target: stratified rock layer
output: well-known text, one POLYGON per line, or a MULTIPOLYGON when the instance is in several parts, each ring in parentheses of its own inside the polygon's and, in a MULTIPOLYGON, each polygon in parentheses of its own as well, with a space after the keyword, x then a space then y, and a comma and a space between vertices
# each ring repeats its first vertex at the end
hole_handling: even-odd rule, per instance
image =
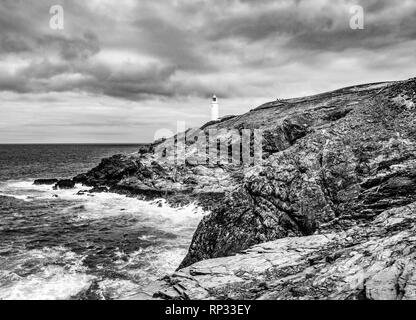
MULTIPOLYGON (((213 298, 223 296, 256 298, 326 297, 335 298, 383 298, 389 295, 395 298, 413 298, 413 219, 416 194, 416 79, 406 81, 356 86, 314 96, 269 102, 245 114, 206 124, 202 130, 220 129, 217 138, 232 141, 229 132, 240 132, 244 129, 261 129, 263 133, 263 161, 250 166, 241 166, 233 164, 210 164, 199 161, 195 139, 190 132, 185 132, 187 149, 186 160, 181 166, 173 164, 170 157, 156 151, 171 148, 173 139, 157 142, 145 152, 125 156, 119 155, 103 160, 100 165, 87 173, 76 177, 74 181, 93 186, 109 186, 110 190, 152 198, 164 197, 171 203, 182 204, 193 200, 211 211, 198 226, 187 255, 180 266, 180 275, 191 276, 191 283, 199 283, 202 291, 198 294, 197 286, 188 288, 183 296, 213 298), (362 279, 360 287, 351 287, 350 277, 356 278, 356 267, 362 279), (234 255, 253 247, 243 255, 193 264, 201 260, 234 255), (227 293, 225 284, 234 286, 238 282, 237 290, 227 293), (262 280, 256 288, 250 273, 262 280), (267 277, 277 263, 278 274, 267 277), (204 275, 211 284, 203 286, 204 275), (395 284, 396 292, 391 293, 391 284, 395 284), (293 289, 289 290, 286 285, 294 283, 293 289), (209 271, 198 271, 199 265, 209 271), (382 224, 391 215, 388 225, 382 224), (262 287, 273 288, 262 292, 262 287), (350 288, 343 287, 345 281, 350 288)), ((180 280, 185 288, 189 285, 180 280)), ((166 292, 166 297, 175 296, 166 292)))
POLYGON ((407 206, 385 211, 376 218, 346 231, 327 234, 285 238, 257 245, 235 256, 205 260, 185 268, 166 278, 164 287, 154 296, 167 299, 349 299, 399 300, 416 299, 416 203, 407 206))
POLYGON ((181 264, 181 268, 203 259, 226 256, 260 243, 290 236, 307 236, 317 231, 321 233, 347 229, 362 221, 366 221, 389 209, 405 205, 416 201, 416 118, 415 97, 416 81, 410 80, 405 82, 350 88, 308 98, 290 100, 284 105, 279 101, 277 106, 270 104, 248 113, 238 120, 246 126, 261 122, 266 131, 265 148, 270 153, 261 166, 255 166, 245 173, 242 185, 236 189, 201 222, 194 236, 188 255, 181 264), (273 128, 265 121, 273 121, 273 128))

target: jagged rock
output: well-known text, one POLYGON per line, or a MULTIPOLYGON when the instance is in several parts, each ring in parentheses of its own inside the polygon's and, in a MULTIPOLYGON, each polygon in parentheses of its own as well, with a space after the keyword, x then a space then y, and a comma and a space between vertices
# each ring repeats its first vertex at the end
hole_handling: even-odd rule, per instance
POLYGON ((99 187, 108 186, 111 191, 144 197, 149 200, 162 197, 167 199, 172 204, 186 204, 192 201, 198 201, 207 208, 218 202, 218 199, 224 197, 224 191, 232 187, 235 183, 232 175, 235 169, 219 168, 207 168, 201 165, 189 167, 185 165, 181 166, 175 166, 169 162, 155 161, 155 157, 151 155, 144 157, 133 154, 131 155, 118 155, 102 160, 100 164, 87 173, 79 175, 73 179, 74 181, 88 186, 99 187))
POLYGON ((60 180, 55 184, 53 188, 54 190, 63 189, 71 189, 75 187, 75 182, 73 180, 65 179, 64 180, 60 180))
POLYGON ((82 183, 87 186, 93 186, 107 185, 111 186, 117 183, 123 178, 131 173, 136 172, 139 168, 138 164, 136 160, 137 156, 135 155, 127 156, 119 154, 121 155, 115 155, 109 158, 103 159, 99 165, 86 174, 80 174, 72 179, 77 183, 82 183))
MULTIPOLYGON (((73 180, 91 186, 107 186, 111 191, 141 196, 152 199, 163 197, 170 203, 179 204, 195 201, 212 212, 198 225, 187 255, 179 268, 185 268, 201 260, 233 255, 255 245, 280 239, 276 244, 298 239, 301 246, 310 247, 309 241, 325 241, 341 249, 353 244, 345 245, 343 235, 360 226, 359 234, 365 234, 363 224, 379 223, 378 216, 397 208, 402 208, 416 201, 416 116, 415 99, 416 79, 404 81, 355 86, 313 96, 267 103, 242 115, 204 125, 202 138, 211 129, 219 129, 218 134, 210 146, 217 146, 217 140, 226 141, 228 147, 234 143, 230 131, 241 133, 243 129, 261 129, 263 133, 263 162, 257 161, 252 166, 231 164, 220 158, 217 163, 206 163, 197 151, 198 137, 192 130, 155 142, 151 148, 152 152, 143 154, 117 155, 104 160, 88 173, 77 176, 73 180), (172 142, 185 139, 187 154, 183 164, 173 165, 172 142)), ((289 291, 282 287, 282 297, 306 297, 319 296, 319 292, 307 292, 309 283, 305 282, 305 287, 298 285, 289 291)), ((323 256, 326 264, 332 261, 337 262, 341 253, 328 248, 323 256)), ((378 292, 367 288, 353 297, 383 296, 389 289, 378 292)), ((389 233, 382 233, 376 240, 388 252, 393 245, 382 241, 390 241, 389 233)), ((317 250, 311 249, 317 256, 301 254, 313 265, 322 263, 317 250)), ((384 281, 387 277, 382 273, 374 278, 369 276, 370 289, 377 282, 384 281)), ((310 276, 313 280, 316 275, 308 268, 308 273, 299 277, 303 281, 310 276)), ((348 270, 340 269, 337 285, 342 285, 341 275, 348 275, 348 270)), ((263 286, 251 287, 246 292, 258 293, 263 286)), ((365 268, 365 262, 378 261, 376 257, 372 261, 358 260, 357 265, 365 268)), ((246 281, 235 274, 226 276, 236 280, 246 281)), ((397 273, 399 266, 389 269, 388 274, 397 273)), ((325 289, 324 293, 336 299, 344 295, 332 295, 325 289)), ((332 274, 321 271, 323 281, 332 274)), ((205 290, 199 289, 198 296, 206 296, 205 290)), ((285 255, 289 261, 298 257, 285 255)), ((228 283, 227 278, 220 278, 220 282, 228 283)), ((273 287, 265 279, 266 287, 273 287)), ((280 256, 285 252, 278 249, 280 256)), ((239 260, 234 260, 238 267, 239 260)))
POLYGON ((57 183, 58 181, 58 179, 36 179, 33 184, 36 185, 53 185, 57 183))
POLYGON ((256 245, 240 254, 233 256, 201 261, 178 271, 166 279, 156 296, 166 299, 329 299, 364 299, 385 300, 416 299, 416 202, 410 205, 385 211, 375 218, 346 231, 300 237, 290 237, 256 245), (182 288, 179 292, 176 287, 182 288))
POLYGON ((344 89, 328 94, 293 100, 281 109, 274 109, 273 105, 253 111, 238 120, 245 123, 265 120, 267 114, 275 124, 275 132, 265 124, 267 157, 262 166, 257 166, 245 173, 243 185, 234 191, 208 216, 201 222, 193 238, 188 254, 180 266, 182 268, 202 259, 229 255, 259 243, 289 236, 305 236, 317 232, 328 232, 350 228, 360 221, 369 219, 390 208, 398 207, 416 201, 416 112, 406 104, 397 102, 394 97, 401 96, 410 97, 416 85, 414 80, 390 84, 344 89), (327 116, 335 111, 338 116, 327 116))
POLYGON ((146 144, 148 145, 141 145, 139 148, 138 153, 143 155, 144 154, 151 152, 153 147, 151 144, 146 144))
POLYGON ((108 188, 105 186, 96 186, 94 187, 87 192, 91 193, 103 193, 108 192, 108 188))

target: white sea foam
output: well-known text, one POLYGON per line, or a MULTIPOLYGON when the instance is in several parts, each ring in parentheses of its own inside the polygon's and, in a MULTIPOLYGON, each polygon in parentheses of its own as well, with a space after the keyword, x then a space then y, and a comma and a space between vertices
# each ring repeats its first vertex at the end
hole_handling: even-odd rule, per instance
POLYGON ((74 219, 81 220, 97 219, 121 215, 125 215, 140 216, 141 223, 158 226, 161 230, 165 230, 172 231, 172 227, 178 229, 178 231, 196 227, 196 225, 206 213, 199 207, 193 204, 177 208, 170 207, 163 198, 152 201, 145 201, 134 198, 112 193, 97 193, 91 194, 87 192, 81 195, 76 194, 80 191, 89 189, 79 184, 73 189, 53 190, 52 186, 44 185, 33 185, 33 181, 13 181, 0 185, 0 194, 26 201, 45 200, 51 199, 73 201, 82 205, 82 207, 76 206, 65 208, 63 214, 70 211, 75 214, 74 219))
POLYGON ((90 189, 78 184, 74 189, 53 190, 52 186, 39 185, 33 185, 33 181, 13 181, 0 186, 0 194, 27 201, 44 200, 50 200, 51 199, 73 201, 78 203, 63 209, 62 214, 71 213, 75 221, 86 220, 93 220, 123 215, 129 215, 140 218, 140 224, 143 226, 147 225, 163 231, 173 232, 187 235, 190 229, 194 230, 196 226, 206 213, 199 207, 193 204, 177 208, 170 207, 163 198, 152 201, 144 201, 133 197, 129 197, 113 193, 97 193, 91 194, 87 192, 81 195, 76 194, 80 191, 90 189))
POLYGON ((80 273, 68 272, 64 267, 56 266, 48 266, 43 271, 29 276, 7 286, 0 287, 0 298, 7 300, 59 300, 68 299, 87 289, 91 284, 94 277, 86 274, 80 273))
POLYGON ((26 201, 30 201, 33 199, 30 196, 24 195, 11 194, 5 193, 0 192, 0 196, 5 196, 14 198, 20 200, 26 201))
POLYGON ((9 269, 7 270, 0 270, 2 283, 0 287, 0 299, 11 300, 19 299, 30 300, 57 300, 68 299, 88 289, 95 277, 85 273, 86 268, 82 266, 83 257, 76 254, 61 247, 54 248, 45 248, 41 250, 31 250, 23 252, 2 264, 2 269, 9 269), (25 277, 19 276, 15 273, 20 271, 23 263, 30 265, 36 265, 37 271, 25 277))
MULTIPOLYGON (((57 214, 67 215, 76 221, 100 220, 104 218, 121 216, 132 217, 133 221, 137 221, 138 228, 147 228, 172 234, 177 237, 162 243, 154 234, 143 234, 138 237, 138 241, 155 241, 155 244, 127 254, 121 251, 116 253, 117 259, 114 264, 114 268, 135 280, 99 279, 86 273, 86 268, 82 263, 84 257, 77 255, 62 247, 48 248, 41 250, 30 250, 17 259, 16 264, 5 268, 8 272, 27 261, 33 261, 42 268, 27 276, 20 278, 16 276, 14 280, 0 285, 0 299, 67 299, 87 289, 93 281, 97 282, 103 297, 117 298, 129 296, 163 275, 174 271, 184 257, 193 233, 197 225, 205 213, 202 209, 194 204, 178 208, 170 207, 163 198, 152 201, 143 201, 132 197, 111 193, 100 193, 77 195, 78 191, 89 189, 81 185, 77 185, 75 189, 59 190, 53 190, 52 186, 34 185, 32 181, 13 181, 0 185, 0 193, 9 196, 27 201, 48 200, 67 200, 72 204, 58 210, 57 214)), ((7 279, 13 279, 10 274, 7 279)), ((102 266, 103 270, 108 266, 102 266)))
POLYGON ((0 186, 0 195, 8 196, 23 200, 28 201, 56 198, 64 200, 71 200, 84 203, 86 212, 79 215, 79 219, 93 219, 129 213, 130 214, 141 214, 150 215, 156 219, 167 219, 171 222, 176 224, 185 223, 190 219, 201 218, 205 213, 201 208, 193 204, 177 208, 173 208, 166 204, 165 199, 157 199, 153 201, 145 201, 134 198, 112 193, 95 193, 91 194, 87 192, 82 195, 76 194, 80 191, 91 189, 78 184, 72 189, 67 189, 53 190, 52 186, 46 185, 33 185, 33 181, 12 181, 0 186))

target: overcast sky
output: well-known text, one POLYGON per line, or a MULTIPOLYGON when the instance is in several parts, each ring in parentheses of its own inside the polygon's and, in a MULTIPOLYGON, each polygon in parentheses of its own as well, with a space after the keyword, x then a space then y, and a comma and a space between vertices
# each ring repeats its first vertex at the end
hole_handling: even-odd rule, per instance
POLYGON ((416 42, 416 0, 376 0, 358 1, 336 0, 213 0, 209 1, 197 0, 123 0, 37 1, 0 0, 0 143, 141 142, 153 141, 155 131, 162 128, 175 129, 177 120, 185 121, 188 127, 200 125, 209 120, 209 96, 215 92, 219 98, 221 115, 240 114, 260 104, 271 100, 312 94, 360 83, 405 79, 415 76, 416 42), (365 30, 350 29, 350 7, 355 4, 361 4, 365 11, 365 30), (57 4, 64 8, 64 30, 54 30, 49 27, 50 7, 57 4))

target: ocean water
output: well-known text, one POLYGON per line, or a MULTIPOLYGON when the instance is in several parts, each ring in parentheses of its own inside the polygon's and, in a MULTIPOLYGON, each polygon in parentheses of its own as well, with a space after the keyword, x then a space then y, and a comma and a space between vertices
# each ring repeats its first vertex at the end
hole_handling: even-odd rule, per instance
POLYGON ((0 145, 0 299, 124 299, 133 296, 145 298, 150 297, 152 284, 157 279, 168 273, 173 272, 185 255, 193 234, 204 213, 198 207, 171 208, 162 201, 149 202, 110 193, 77 195, 77 191, 88 189, 80 185, 70 190, 53 190, 51 186, 35 186, 32 181, 37 178, 67 178, 86 171, 99 163, 101 158, 118 153, 129 153, 137 151, 137 146, 125 145, 0 145))

